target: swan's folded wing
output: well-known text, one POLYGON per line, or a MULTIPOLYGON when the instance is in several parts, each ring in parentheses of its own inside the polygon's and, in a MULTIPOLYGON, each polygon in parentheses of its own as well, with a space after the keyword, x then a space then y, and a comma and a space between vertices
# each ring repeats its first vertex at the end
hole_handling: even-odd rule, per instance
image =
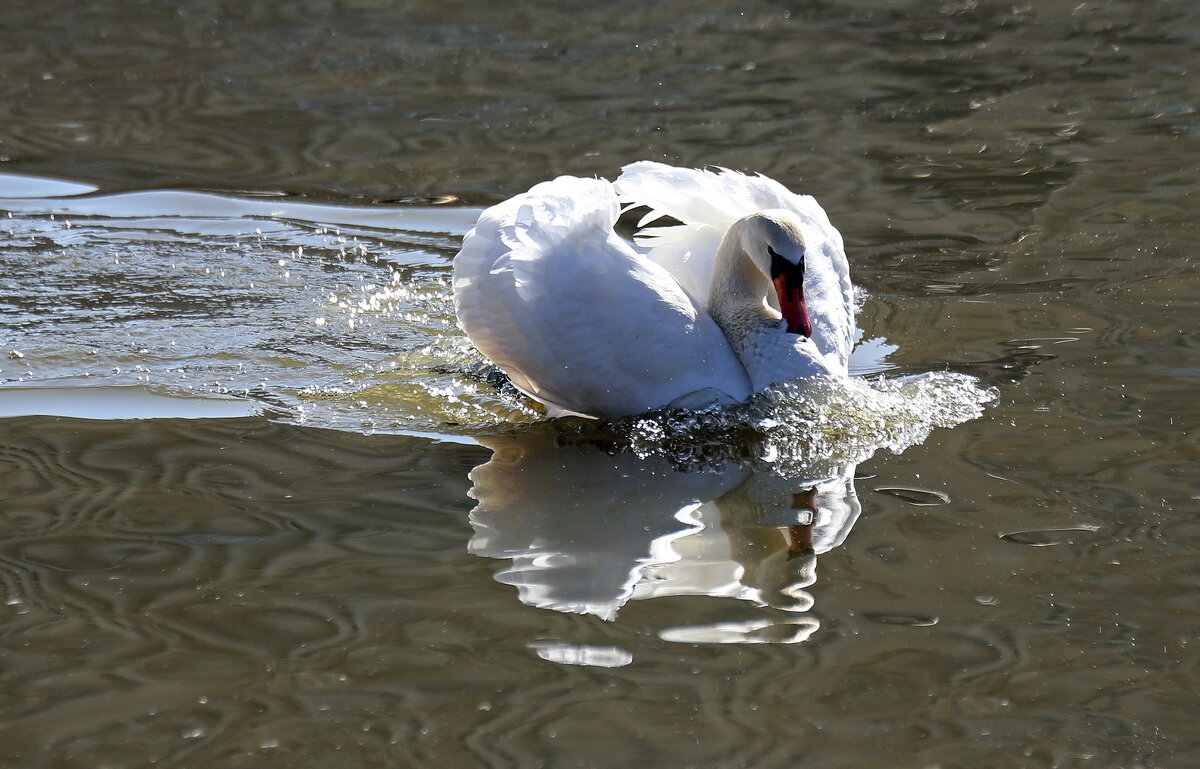
POLYGON ((694 303, 663 268, 641 257, 611 231, 619 210, 615 194, 607 181, 562 177, 485 211, 455 260, 455 304, 462 326, 478 349, 507 372, 516 386, 554 409, 606 417, 630 414, 665 405, 698 390, 713 388, 739 401, 750 393, 745 373, 716 324, 694 303))
POLYGON ((709 284, 717 246, 726 229, 737 219, 760 210, 785 208, 798 216, 805 225, 807 241, 810 247, 805 292, 814 327, 813 340, 824 355, 836 358, 844 366, 850 352, 854 330, 854 297, 842 239, 819 204, 811 196, 795 194, 779 183, 763 175, 751 176, 727 169, 715 171, 679 168, 651 161, 641 161, 625 166, 615 185, 621 200, 629 206, 646 206, 652 211, 642 220, 644 224, 664 215, 680 221, 680 225, 643 230, 636 238, 639 245, 648 248, 648 257, 669 270, 701 306, 707 306, 709 284))
POLYGON ((615 185, 622 201, 644 206, 685 223, 710 225, 724 231, 737 219, 759 210, 778 208, 794 208, 797 204, 796 198, 807 198, 796 195, 782 185, 765 176, 750 176, 726 169, 715 171, 674 167, 652 161, 641 161, 625 166, 615 185))

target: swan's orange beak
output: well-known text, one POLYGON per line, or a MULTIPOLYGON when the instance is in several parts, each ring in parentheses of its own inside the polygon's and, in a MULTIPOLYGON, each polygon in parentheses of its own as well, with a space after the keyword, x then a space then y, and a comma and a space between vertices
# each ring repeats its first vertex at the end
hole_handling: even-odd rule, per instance
POLYGON ((777 292, 782 314, 787 323, 787 330, 791 333, 800 334, 807 337, 812 337, 812 327, 805 300, 803 288, 804 267, 802 263, 782 272, 772 280, 777 292))

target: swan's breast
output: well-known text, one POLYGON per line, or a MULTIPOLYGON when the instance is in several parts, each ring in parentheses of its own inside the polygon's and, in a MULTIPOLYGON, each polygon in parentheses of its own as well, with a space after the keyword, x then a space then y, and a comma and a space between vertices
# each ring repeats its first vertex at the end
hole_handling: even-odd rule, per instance
POLYGON ((750 378, 752 388, 756 393, 778 382, 822 376, 844 376, 844 370, 839 373, 837 365, 820 352, 815 343, 809 338, 787 332, 783 320, 771 323, 760 323, 746 333, 733 345, 750 378))

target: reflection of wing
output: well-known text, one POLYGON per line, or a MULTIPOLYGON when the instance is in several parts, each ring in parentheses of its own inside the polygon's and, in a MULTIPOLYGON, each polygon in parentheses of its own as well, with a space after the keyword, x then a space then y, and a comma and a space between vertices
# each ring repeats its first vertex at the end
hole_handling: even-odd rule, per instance
POLYGON ((750 394, 747 377, 718 326, 694 304, 665 269, 642 257, 612 232, 619 208, 611 184, 603 180, 560 177, 485 211, 455 260, 454 285, 456 312, 466 332, 478 349, 507 372, 516 386, 556 410, 611 417, 655 409, 696 391, 711 387, 738 401, 750 394))
POLYGON ((680 221, 680 225, 643 230, 637 239, 640 245, 649 247, 648 256, 669 270, 701 306, 707 306, 708 288, 718 245, 726 230, 738 218, 765 209, 786 209, 799 217, 805 228, 806 258, 805 296, 813 327, 813 340, 822 353, 845 362, 850 352, 854 323, 853 291, 842 238, 820 205, 811 196, 794 194, 780 183, 761 175, 751 176, 724 169, 719 172, 673 167, 650 161, 642 161, 625 166, 615 185, 623 203, 648 206, 651 210, 644 223, 664 215, 680 221))
POLYGON ((470 517, 475 533, 468 548, 477 555, 512 559, 513 565, 497 576, 498 580, 516 586, 524 603, 560 611, 590 613, 610 620, 628 599, 647 565, 678 559, 671 547, 672 541, 698 529, 686 514, 700 502, 716 497, 742 480, 744 472, 731 467, 725 474, 676 472, 663 459, 625 454, 608 455, 590 446, 557 446, 551 433, 529 433, 514 437, 480 439, 494 454, 489 462, 472 470, 473 495, 480 502, 470 517))

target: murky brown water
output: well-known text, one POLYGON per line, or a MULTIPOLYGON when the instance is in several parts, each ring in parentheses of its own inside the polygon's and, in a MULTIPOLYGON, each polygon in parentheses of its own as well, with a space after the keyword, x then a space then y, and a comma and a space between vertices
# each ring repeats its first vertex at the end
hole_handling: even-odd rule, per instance
MULTIPOLYGON (((1198 673, 1200 280, 1196 278, 1200 10, 1185 2, 526 3, 134 3, 11 4, 0 10, 0 211, 0 445, 0 765, 17 767, 278 766, 622 767, 1188 767, 1200 764, 1198 673), (793 455, 780 437, 682 449, 639 427, 640 453, 613 451, 612 436, 497 426, 537 415, 461 374, 474 360, 446 308, 448 261, 478 207, 560 173, 612 174, 640 158, 761 171, 820 199, 848 240, 855 281, 868 292, 859 325, 896 348, 865 368, 896 375, 948 369, 973 375, 1000 393, 979 418, 926 434, 939 419, 871 422, 872 444, 843 421, 793 455), (708 459, 706 472, 685 472, 687 449, 708 459)), ((962 417, 978 402, 950 388, 908 400, 934 413, 962 395, 962 417)))

